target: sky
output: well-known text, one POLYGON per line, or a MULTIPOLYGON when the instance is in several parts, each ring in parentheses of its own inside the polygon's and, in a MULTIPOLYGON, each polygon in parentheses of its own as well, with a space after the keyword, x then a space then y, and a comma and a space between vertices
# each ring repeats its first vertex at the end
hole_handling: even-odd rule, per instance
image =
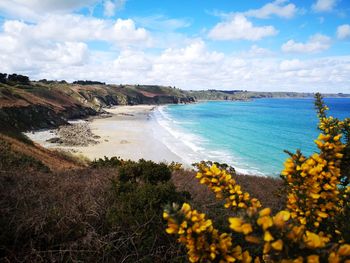
POLYGON ((183 89, 217 89, 228 90, 237 89, 257 91, 336 92, 350 93, 350 0, 251 0, 247 1, 231 0, 165 0, 161 1, 141 0, 0 0, 0 72, 24 74, 35 80, 43 79, 68 80, 94 80, 117 84, 151 84, 173 86, 183 89))

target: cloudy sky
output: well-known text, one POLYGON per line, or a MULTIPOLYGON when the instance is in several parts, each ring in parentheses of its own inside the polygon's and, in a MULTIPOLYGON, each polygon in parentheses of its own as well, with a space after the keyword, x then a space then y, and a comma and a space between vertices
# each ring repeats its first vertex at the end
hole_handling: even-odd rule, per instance
POLYGON ((70 81, 79 79, 100 80, 108 83, 153 84, 170 85, 185 89, 238 89, 276 91, 297 91, 350 92, 350 0, 252 0, 248 1, 228 0, 167 0, 161 1, 141 0, 0 0, 0 72, 27 74, 33 79, 64 79, 70 81))

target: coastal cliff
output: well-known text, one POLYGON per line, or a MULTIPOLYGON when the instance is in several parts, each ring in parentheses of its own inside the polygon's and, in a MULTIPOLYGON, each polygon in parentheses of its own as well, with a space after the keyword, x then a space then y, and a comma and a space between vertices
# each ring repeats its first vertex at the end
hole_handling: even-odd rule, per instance
POLYGON ((119 105, 129 105, 150 104, 154 105, 165 104, 190 103, 196 100, 182 91, 171 87, 159 86, 135 85, 107 85, 103 83, 89 82, 79 82, 71 84, 61 81, 31 81, 21 78, 15 79, 11 78, 0 81, 0 130, 4 131, 13 130, 18 130, 22 131, 29 130, 56 127, 66 124, 69 119, 77 119, 97 115, 104 112, 103 108, 119 105))

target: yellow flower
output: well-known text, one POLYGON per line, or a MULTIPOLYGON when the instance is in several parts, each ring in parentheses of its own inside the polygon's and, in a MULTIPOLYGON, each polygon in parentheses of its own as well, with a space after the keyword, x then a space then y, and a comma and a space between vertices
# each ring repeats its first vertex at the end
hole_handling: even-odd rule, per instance
POLYGON ((216 166, 218 165, 214 164, 210 167, 211 172, 215 175, 219 175, 221 172, 221 170, 216 166))
POLYGON ((242 262, 245 263, 250 263, 252 261, 252 257, 250 256, 249 251, 244 251, 242 255, 243 259, 242 262))
POLYGON ((328 214, 321 211, 317 211, 316 213, 319 217, 323 218, 327 218, 328 216, 328 214))
POLYGON ((177 233, 178 229, 178 225, 176 224, 169 224, 169 226, 166 230, 167 233, 170 234, 177 233))
POLYGON ((268 231, 267 230, 264 234, 264 241, 269 242, 273 240, 274 240, 274 239, 270 232, 268 231))
POLYGON ((260 243, 260 239, 257 237, 249 235, 250 236, 245 236, 245 240, 248 242, 256 244, 259 244, 260 243))
POLYGON ((252 232, 253 230, 251 224, 247 223, 246 223, 242 225, 241 229, 244 235, 246 235, 252 232))
POLYGON ((268 242, 264 244, 263 253, 266 254, 270 252, 271 248, 271 244, 268 242))
POLYGON ((181 211, 185 214, 191 210, 191 208, 189 204, 188 203, 184 203, 182 206, 181 211))
POLYGON ((319 263, 319 256, 317 255, 311 255, 307 257, 307 263, 319 263))
POLYGON ((309 231, 306 231, 304 238, 304 241, 307 247, 312 248, 320 248, 325 246, 325 244, 319 235, 316 234, 309 231))
POLYGON ((340 247, 338 251, 339 255, 344 256, 350 256, 350 246, 349 244, 345 244, 341 246, 340 247))
POLYGON ((168 219, 169 218, 169 214, 168 213, 164 211, 163 213, 163 217, 164 219, 168 219))
POLYGON ((339 255, 334 252, 331 252, 328 258, 328 262, 333 263, 340 263, 340 260, 339 255))
POLYGON ((194 262, 192 263, 197 262, 199 261, 199 256, 197 255, 191 255, 189 258, 190 262, 194 262))
POLYGON ((240 218, 235 217, 231 217, 229 218, 230 228, 233 230, 237 232, 241 232, 242 228, 242 226, 243 220, 240 218))
POLYGON ((314 199, 319 199, 320 197, 320 195, 315 193, 310 193, 310 196, 314 199))
POLYGON ((229 255, 226 255, 225 257, 225 261, 223 262, 234 262, 237 260, 235 258, 229 255))
POLYGON ((290 218, 290 213, 287 211, 283 210, 279 212, 274 216, 273 221, 274 225, 275 225, 280 228, 284 226, 285 222, 289 220, 290 218))
POLYGON ((283 247, 283 241, 280 239, 276 241, 271 244, 272 248, 275 250, 281 251, 283 247))
POLYGON ((270 215, 271 213, 271 209, 269 208, 265 208, 263 209, 259 212, 259 216, 261 217, 270 215))
POLYGON ((265 216, 258 218, 257 223, 257 224, 261 226, 262 226, 263 230, 265 230, 273 225, 273 222, 270 216, 265 216))

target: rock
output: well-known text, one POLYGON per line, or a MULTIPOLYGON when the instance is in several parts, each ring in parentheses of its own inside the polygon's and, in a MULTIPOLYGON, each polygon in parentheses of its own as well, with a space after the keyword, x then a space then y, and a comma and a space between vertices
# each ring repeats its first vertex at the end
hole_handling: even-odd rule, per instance
POLYGON ((84 146, 93 145, 99 143, 96 139, 98 139, 101 137, 92 133, 91 131, 88 123, 79 123, 75 124, 62 126, 58 129, 57 133, 62 141, 63 144, 69 146, 84 146))
POLYGON ((45 141, 47 142, 59 144, 62 144, 64 142, 60 139, 62 138, 56 137, 52 137, 54 138, 51 138, 45 141))

